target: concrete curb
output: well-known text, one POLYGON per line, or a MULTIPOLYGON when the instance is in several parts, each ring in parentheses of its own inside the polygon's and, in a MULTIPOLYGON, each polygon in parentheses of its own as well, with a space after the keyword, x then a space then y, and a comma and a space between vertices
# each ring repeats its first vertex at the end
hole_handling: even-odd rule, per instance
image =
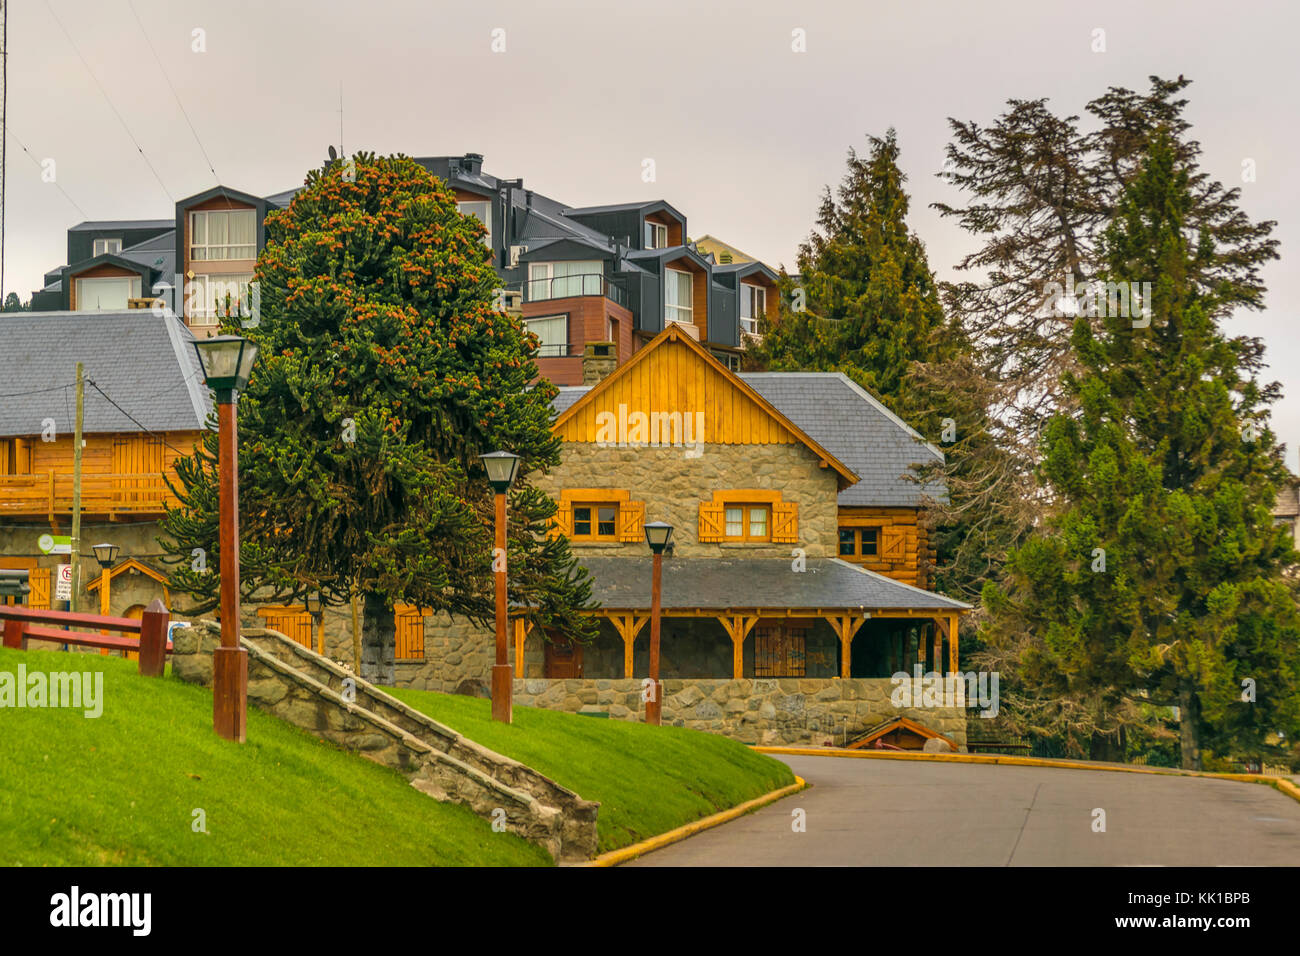
POLYGON ((600 855, 579 866, 596 867, 612 867, 739 817, 789 795, 805 789, 808 785, 804 779, 796 775, 794 784, 775 790, 736 806, 632 845, 600 855))
POLYGON ((753 750, 767 754, 896 760, 913 760, 1022 766, 1063 769, 1137 773, 1198 777, 1268 785, 1300 803, 1300 788, 1288 779, 1257 774, 1246 774, 1187 771, 1174 768, 1156 768, 992 754, 933 754, 883 751, 847 750, 839 748, 814 748, 753 746, 753 750))

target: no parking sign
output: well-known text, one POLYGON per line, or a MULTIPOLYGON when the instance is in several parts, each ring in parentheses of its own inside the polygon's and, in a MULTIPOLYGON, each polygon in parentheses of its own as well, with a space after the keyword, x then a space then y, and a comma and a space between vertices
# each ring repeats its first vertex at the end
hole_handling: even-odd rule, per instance
POLYGON ((71 571, 71 564, 62 564, 58 566, 58 574, 56 583, 55 600, 66 601, 71 601, 71 582, 72 578, 71 571))

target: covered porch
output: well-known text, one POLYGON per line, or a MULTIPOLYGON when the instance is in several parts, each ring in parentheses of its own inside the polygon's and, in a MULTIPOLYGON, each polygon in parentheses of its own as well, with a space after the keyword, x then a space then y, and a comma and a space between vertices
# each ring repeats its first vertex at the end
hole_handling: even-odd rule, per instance
MULTIPOLYGON (((927 670, 955 671, 959 663, 958 619, 970 606, 899 582, 836 559, 807 559, 802 566, 780 558, 672 558, 664 560, 660 644, 660 679, 884 678, 920 663, 927 670)), ((513 621, 516 676, 556 679, 627 679, 649 675, 650 558, 594 557, 581 560, 592 576, 600 623, 597 638, 589 644, 571 647, 546 641, 523 617, 513 621)))

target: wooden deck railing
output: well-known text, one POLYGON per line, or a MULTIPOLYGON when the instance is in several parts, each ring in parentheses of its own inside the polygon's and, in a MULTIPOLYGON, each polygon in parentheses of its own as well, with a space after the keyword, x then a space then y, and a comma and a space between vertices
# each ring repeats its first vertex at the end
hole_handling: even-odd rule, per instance
MULTIPOLYGON (((81 507, 83 512, 99 514, 161 514, 167 505, 176 504, 162 474, 113 474, 89 473, 82 476, 81 507)), ((45 515, 66 514, 72 511, 73 479, 71 474, 62 474, 51 471, 44 474, 0 476, 0 514, 45 515)))
POLYGON ((3 647, 26 650, 28 639, 34 639, 105 649, 138 652, 139 672, 145 676, 162 676, 166 654, 173 650, 168 635, 169 614, 159 599, 154 599, 139 620, 71 612, 0 606, 0 620, 3 624, 3 647), (65 630, 47 625, 94 628, 138 637, 65 630))

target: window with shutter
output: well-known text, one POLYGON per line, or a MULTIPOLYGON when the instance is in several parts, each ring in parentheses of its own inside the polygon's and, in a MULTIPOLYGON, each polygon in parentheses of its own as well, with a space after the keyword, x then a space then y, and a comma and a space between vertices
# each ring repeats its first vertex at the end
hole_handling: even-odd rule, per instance
POLYGON ((779 543, 798 543, 798 503, 777 501, 773 505, 772 541, 779 543))
POLYGON ((905 556, 905 533, 902 528, 883 528, 880 538, 880 557, 888 561, 902 561, 905 556))
POLYGON ((703 542, 721 542, 725 536, 725 524, 724 505, 720 502, 701 502, 699 508, 699 518, 698 541, 703 542))
POLYGON ((620 541, 633 543, 641 541, 644 534, 645 512, 645 504, 641 501, 627 501, 622 503, 619 513, 619 521, 620 525, 619 536, 620 541))

